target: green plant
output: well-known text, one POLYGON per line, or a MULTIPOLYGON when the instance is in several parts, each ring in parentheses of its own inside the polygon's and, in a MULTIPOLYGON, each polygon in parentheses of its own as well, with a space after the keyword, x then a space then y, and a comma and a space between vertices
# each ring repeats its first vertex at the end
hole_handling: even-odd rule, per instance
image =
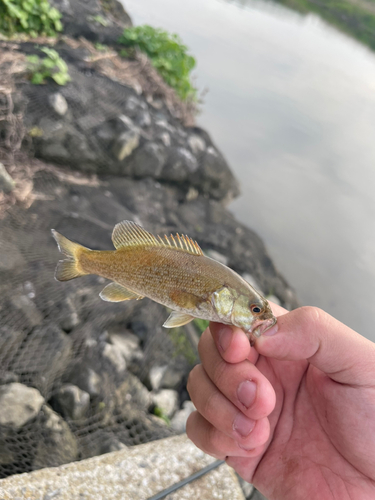
POLYGON ((49 4, 48 0, 0 0, 0 31, 9 36, 13 35, 18 32, 23 32, 28 34, 33 37, 40 35, 55 36, 57 32, 62 30, 62 25, 60 20, 61 16, 60 12, 49 4))
POLYGON ((152 412, 154 415, 160 418, 165 421, 166 424, 170 426, 171 424, 171 422, 167 415, 165 413, 163 409, 157 406, 155 406, 152 412))
POLYGON ((193 86, 190 80, 190 74, 196 63, 194 58, 187 53, 187 48, 182 42, 178 35, 169 33, 161 29, 154 28, 146 24, 141 26, 126 28, 119 40, 120 43, 130 48, 138 48, 147 54, 153 65, 158 71, 168 85, 175 89, 180 98, 184 100, 189 99, 196 99, 196 90, 193 86))
POLYGON ((29 63, 28 70, 31 75, 31 82, 34 84, 43 84, 47 78, 52 78, 58 85, 66 85, 67 82, 71 80, 70 76, 68 72, 68 68, 64 60, 59 56, 58 52, 53 49, 46 47, 44 47, 40 50, 47 55, 43 59, 36 55, 28 56, 27 59, 29 63))
POLYGON ((199 333, 200 336, 207 327, 208 327, 209 323, 209 321, 207 320, 196 318, 193 319, 193 324, 194 324, 199 333))

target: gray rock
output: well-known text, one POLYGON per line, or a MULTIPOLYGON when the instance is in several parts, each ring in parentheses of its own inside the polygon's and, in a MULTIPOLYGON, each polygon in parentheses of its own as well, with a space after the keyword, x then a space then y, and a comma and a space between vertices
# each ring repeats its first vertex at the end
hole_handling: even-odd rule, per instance
POLYGON ((16 454, 13 448, 11 443, 6 439, 7 435, 3 435, 5 436, 0 437, 0 465, 8 465, 13 463, 16 459, 16 454))
POLYGON ((0 272, 8 272, 12 271, 14 273, 22 272, 25 264, 25 260, 20 251, 18 247, 13 243, 4 239, 0 244, 0 272))
POLYGON ((185 401, 182 406, 181 410, 177 411, 171 420, 171 426, 176 433, 181 434, 186 432, 186 423, 188 418, 190 414, 196 410, 194 404, 190 401, 185 401))
POLYGON ((67 381, 79 387, 82 391, 87 392, 90 396, 92 398, 99 396, 102 383, 102 378, 91 368, 84 364, 78 363, 74 367, 67 377, 67 381))
MULTIPOLYGON (((2 369, 4 370, 11 365, 11 363, 26 335, 19 324, 11 327, 9 326, 0 326, 0 360, 2 360, 2 369)), ((22 318, 21 319, 21 326, 22 324, 22 318)))
POLYGON ((101 443, 100 447, 99 454, 111 453, 112 452, 123 450, 127 448, 127 446, 118 439, 116 438, 117 437, 113 435, 108 437, 101 443))
POLYGON ((188 136, 188 143, 192 151, 195 155, 198 155, 203 152, 206 148, 206 144, 203 138, 195 134, 188 136))
MULTIPOLYGON (((10 371, 0 371, 0 385, 11 384, 9 383, 19 382, 19 376, 16 374, 10 371)), ((0 334, 1 336, 1 332, 0 334)))
POLYGON ((63 416, 73 420, 77 420, 82 419, 86 415, 89 408, 90 401, 90 397, 87 392, 83 391, 73 384, 66 384, 62 385, 53 399, 55 409, 63 416))
POLYGON ((131 160, 131 170, 134 176, 138 178, 141 177, 149 177, 159 178, 166 161, 167 155, 165 147, 159 144, 152 142, 148 142, 137 150, 134 154, 131 160))
POLYGON ((116 139, 113 145, 112 150, 114 157, 119 161, 123 161, 126 157, 130 156, 135 149, 139 146, 140 135, 138 131, 134 130, 129 130, 131 131, 124 132, 116 139))
POLYGON ((132 404, 147 412, 152 402, 152 398, 150 393, 137 377, 132 374, 128 372, 124 381, 118 388, 115 393, 116 409, 117 412, 121 413, 123 408, 128 404, 132 404))
POLYGON ((117 374, 121 374, 125 371, 126 367, 126 363, 124 358, 115 346, 106 342, 103 351, 103 356, 113 367, 117 374))
POLYGON ((169 389, 164 389, 159 391, 152 394, 152 400, 155 406, 161 409, 166 416, 170 418, 174 415, 178 408, 179 404, 179 396, 177 391, 169 389))
POLYGON ((228 265, 228 261, 229 261, 228 257, 214 250, 210 249, 206 250, 203 252, 209 257, 225 265, 228 265))
POLYGON ((14 429, 19 429, 37 416, 44 402, 44 398, 37 389, 18 383, 11 383, 6 385, 0 386, 0 425, 14 429))
POLYGON ((179 182, 186 180, 192 173, 196 172, 198 168, 198 164, 197 160, 193 154, 187 149, 182 147, 178 147, 174 148, 170 148, 168 155, 168 159, 166 164, 162 172, 160 177, 165 180, 179 182))
POLYGON ((0 163, 0 191, 2 191, 6 194, 10 193, 15 187, 16 183, 7 171, 2 163, 0 163))
POLYGON ((78 448, 76 440, 67 423, 46 404, 42 407, 39 425, 40 425, 43 438, 38 441, 35 457, 33 463, 33 469, 37 469, 49 466, 55 467, 78 459, 78 448))
POLYGON ((160 366, 156 365, 151 368, 149 372, 149 377, 151 385, 153 390, 157 390, 156 391, 160 389, 163 377, 166 371, 168 366, 166 365, 160 366))
POLYGON ((112 343, 125 360, 128 366, 134 363, 141 364, 143 357, 143 353, 139 346, 140 342, 138 337, 132 333, 128 331, 117 330, 111 331, 111 329, 108 333, 110 342, 112 343))
POLYGON ((248 273, 244 273, 242 276, 249 284, 259 292, 262 294, 264 294, 263 293, 259 284, 255 278, 250 274, 248 273))
POLYGON ((41 324, 43 319, 42 315, 38 310, 34 302, 26 295, 14 295, 11 299, 11 303, 13 307, 17 310, 19 314, 22 314, 29 327, 34 327, 41 324))
POLYGON ((72 347, 72 339, 53 324, 46 324, 43 326, 35 328, 27 338, 12 365, 12 370, 21 376, 21 380, 39 389, 42 395, 48 400, 55 380, 60 377, 68 365, 72 347))
POLYGON ((152 388, 155 390, 163 389, 176 389, 180 388, 184 378, 188 371, 186 364, 185 366, 175 363, 171 363, 167 365, 157 366, 159 365, 154 366, 150 369, 149 376, 152 388))
POLYGON ((66 100, 63 95, 59 92, 55 92, 57 93, 51 94, 49 95, 48 100, 51 107, 59 116, 64 116, 66 113, 68 109, 68 105, 66 100))
POLYGON ((281 305, 281 303, 279 299, 279 298, 272 294, 267 296, 267 300, 268 300, 278 305, 281 305))

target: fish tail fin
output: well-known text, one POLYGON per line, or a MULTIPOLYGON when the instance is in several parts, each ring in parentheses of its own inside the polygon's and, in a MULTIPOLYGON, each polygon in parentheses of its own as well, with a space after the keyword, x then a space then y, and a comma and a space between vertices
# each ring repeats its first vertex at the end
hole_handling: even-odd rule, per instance
POLYGON ((80 255, 84 252, 91 251, 80 244, 74 243, 53 229, 51 231, 61 253, 65 255, 67 258, 58 262, 55 273, 55 279, 59 281, 67 281, 90 273, 85 272, 80 264, 80 255))

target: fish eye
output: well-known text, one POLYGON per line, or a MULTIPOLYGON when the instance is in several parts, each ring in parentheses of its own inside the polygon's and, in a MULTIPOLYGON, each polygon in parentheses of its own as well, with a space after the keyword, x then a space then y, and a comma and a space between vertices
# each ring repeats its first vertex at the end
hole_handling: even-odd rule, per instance
POLYGON ((261 312, 261 308, 260 307, 256 305, 252 305, 251 307, 251 311, 256 314, 260 313, 261 312))

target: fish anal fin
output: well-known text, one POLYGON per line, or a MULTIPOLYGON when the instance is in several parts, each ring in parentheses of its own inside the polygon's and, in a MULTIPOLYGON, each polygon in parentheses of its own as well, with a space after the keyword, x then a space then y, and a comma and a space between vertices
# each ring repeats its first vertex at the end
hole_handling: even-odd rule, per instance
POLYGON ((193 316, 189 314, 176 311, 173 311, 163 325, 166 328, 173 328, 182 326, 188 323, 194 319, 194 316, 193 316))
POLYGON ((115 226, 112 235, 112 240, 116 250, 128 247, 137 246, 168 248, 181 251, 195 255, 203 255, 203 253, 197 242, 196 242, 187 236, 178 234, 176 235, 164 236, 164 240, 161 236, 156 237, 134 222, 130 221, 122 221, 115 226))
POLYGON ((100 296, 102 300, 110 302, 118 302, 135 299, 139 300, 143 298, 143 296, 139 295, 116 283, 110 283, 101 291, 100 296))

